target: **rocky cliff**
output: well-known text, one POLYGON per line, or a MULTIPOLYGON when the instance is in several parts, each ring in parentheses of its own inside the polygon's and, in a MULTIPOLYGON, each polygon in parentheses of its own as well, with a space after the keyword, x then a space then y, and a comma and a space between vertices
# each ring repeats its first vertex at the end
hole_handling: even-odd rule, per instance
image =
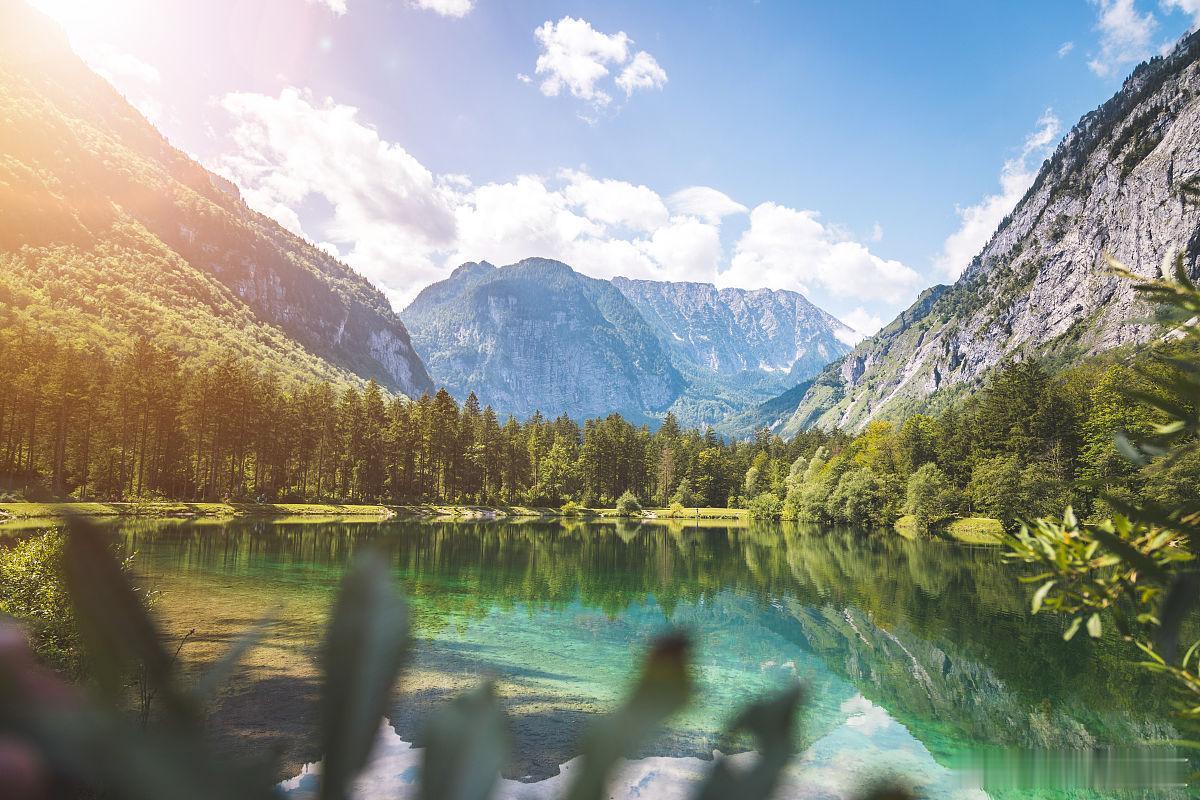
POLYGON ((526 415, 537 409, 548 415, 601 416, 616 411, 633 420, 653 421, 672 411, 685 426, 714 424, 777 394, 849 350, 850 329, 794 292, 714 288, 711 284, 617 279, 610 282, 586 277, 557 261, 529 258, 514 265, 499 268, 485 262, 463 264, 446 280, 429 286, 401 313, 435 379, 461 400, 472 391, 500 412, 526 415))
POLYGON ((793 409, 770 420, 785 435, 813 425, 857 429, 873 418, 896 418, 918 410, 934 410, 981 385, 990 371, 1008 359, 1039 355, 1061 365, 1124 344, 1145 341, 1152 329, 1130 322, 1144 315, 1129 284, 1109 271, 1104 256, 1109 253, 1140 275, 1152 276, 1170 254, 1182 253, 1193 276, 1200 264, 1200 34, 1191 34, 1168 55, 1140 65, 1113 98, 1080 120, 1043 166, 1031 188, 954 285, 929 289, 900 317, 820 374, 793 409))
POLYGON ((619 277, 612 281, 654 330, 662 345, 670 352, 673 363, 688 380, 688 388, 672 409, 683 423, 698 426, 721 423, 728 416, 770 398, 817 374, 824 366, 848 352, 855 338, 852 330, 796 292, 764 289, 717 288, 708 283, 635 280, 619 277))
POLYGON ((247 207, 232 184, 206 170, 173 147, 105 81, 89 70, 50 21, 18 0, 0 0, 0 325, 11 314, 46 332, 106 349, 123 349, 132 336, 148 335, 187 358, 208 359, 230 350, 298 380, 323 378, 346 382, 374 378, 391 390, 414 396, 433 387, 404 327, 382 294, 349 267, 247 207))
POLYGON ((577 418, 603 416, 615 411, 635 421, 661 416, 684 388, 684 381, 650 328, 621 292, 609 282, 586 277, 557 261, 530 258, 501 269, 485 262, 460 265, 447 279, 425 288, 401 314, 412 332, 415 344, 438 381, 460 400, 472 391, 500 412, 524 416, 538 410, 550 417, 565 413, 577 418))

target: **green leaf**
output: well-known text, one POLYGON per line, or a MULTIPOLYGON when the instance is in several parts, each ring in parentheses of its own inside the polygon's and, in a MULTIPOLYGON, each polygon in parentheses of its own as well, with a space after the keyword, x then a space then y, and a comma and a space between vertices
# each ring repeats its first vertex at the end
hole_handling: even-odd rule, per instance
POLYGON ((1039 613, 1045 598, 1052 587, 1056 584, 1056 580, 1050 580, 1041 585, 1034 593, 1031 606, 1033 615, 1039 613))
POLYGON ((344 800, 348 795, 353 779, 367 762, 391 697, 392 689, 403 662, 408 634, 407 607, 394 591, 388 566, 379 554, 371 552, 358 560, 345 577, 335 605, 323 652, 325 682, 321 698, 322 723, 321 742, 324 754, 320 797, 324 800, 344 800))
POLYGON ((1070 641, 1078 631, 1082 622, 1082 617, 1074 617, 1065 632, 1064 630, 1063 637, 1064 641, 1070 641))
POLYGON ((71 517, 68 524, 69 536, 64 557, 64 572, 80 633, 90 656, 90 666, 102 691, 115 700, 122 697, 131 667, 142 667, 148 684, 162 701, 173 721, 178 724, 195 723, 199 719, 195 708, 178 689, 173 677, 173 660, 163 648, 161 635, 147 611, 143 600, 130 585, 126 575, 111 548, 94 526, 77 517, 71 517))
POLYGON ((1160 626, 1156 639, 1156 649, 1168 661, 1173 660, 1178 647, 1178 638, 1181 625, 1200 598, 1200 573, 1190 571, 1176 574, 1173 579, 1161 604, 1159 613, 1160 626))
POLYGON ((648 656, 641 678, 628 699, 618 710, 603 718, 588 731, 584 738, 581 765, 567 795, 567 800, 604 800, 607 796, 607 783, 610 773, 618 760, 631 754, 644 739, 670 716, 685 705, 691 690, 686 658, 688 643, 684 636, 677 634, 665 637, 656 642, 648 656))
POLYGON ((1094 613, 1088 618, 1087 625, 1087 631, 1090 637, 1095 638, 1100 638, 1102 631, 1101 619, 1099 613, 1094 613))
POLYGON ((425 734, 425 752, 421 775, 420 797, 424 800, 485 800, 490 797, 507 753, 508 733, 503 712, 495 698, 494 686, 489 682, 472 692, 457 699, 431 719, 425 734))
POLYGON ((744 800, 765 800, 773 795, 778 783, 780 774, 794 754, 794 725, 803 694, 798 686, 782 692, 777 696, 751 705, 741 712, 730 729, 730 733, 749 732, 754 738, 758 757, 750 767, 740 770, 730 766, 728 759, 717 762, 695 800, 724 800, 729 797, 744 800))
POLYGON ((1168 575, 1153 559, 1138 550, 1123 538, 1100 527, 1090 527, 1089 532, 1104 545, 1140 571, 1147 577, 1163 581, 1167 579, 1168 575))

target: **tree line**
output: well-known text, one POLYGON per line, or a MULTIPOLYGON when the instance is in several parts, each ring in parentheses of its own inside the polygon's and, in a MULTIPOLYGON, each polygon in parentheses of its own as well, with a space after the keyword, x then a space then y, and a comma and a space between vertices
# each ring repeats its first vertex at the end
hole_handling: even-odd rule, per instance
POLYGON ((751 443, 727 441, 712 431, 682 430, 670 414, 654 433, 615 414, 580 424, 568 417, 501 418, 472 394, 460 405, 444 389, 413 401, 390 395, 373 381, 355 387, 323 382, 285 384, 276 374, 230 352, 205 365, 185 363, 177 354, 142 337, 116 357, 61 341, 29 328, 13 327, 0 334, 0 487, 15 496, 118 500, 153 499, 509 504, 609 506, 628 491, 648 505, 737 506, 745 473, 759 451, 782 463, 843 437, 815 432, 788 443, 764 433, 751 443))
POLYGON ((1178 384, 1169 367, 1124 350, 1054 374, 1036 358, 1015 362, 998 371, 982 390, 938 415, 912 414, 902 422, 874 421, 840 449, 822 443, 787 466, 757 454, 746 475, 743 493, 755 515, 821 522, 840 522, 866 527, 888 525, 907 514, 919 530, 955 516, 983 515, 1008 523, 1055 514, 1070 504, 1084 516, 1111 514, 1113 498, 1129 503, 1146 502, 1166 504, 1177 498, 1194 496, 1200 483, 1200 460, 1194 452, 1175 459, 1166 467, 1136 464, 1123 456, 1118 435, 1135 436, 1150 434, 1169 420, 1147 398, 1196 413, 1195 398, 1174 395, 1171 387, 1178 384), (786 468, 781 491, 776 476, 786 468), (765 474, 773 475, 771 485, 762 484, 765 474))

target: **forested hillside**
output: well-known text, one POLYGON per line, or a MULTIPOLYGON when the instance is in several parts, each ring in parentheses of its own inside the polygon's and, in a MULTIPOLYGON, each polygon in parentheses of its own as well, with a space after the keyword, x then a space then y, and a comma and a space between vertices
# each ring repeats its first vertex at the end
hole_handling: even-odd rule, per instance
POLYGON ((329 380, 360 383, 372 377, 389 390, 415 396, 433 387, 401 324, 382 294, 347 266, 248 208, 235 188, 174 149, 131 105, 73 54, 60 30, 21 1, 3 0, 0 39, 0 330, 11 331, 19 324, 116 357, 138 336, 148 336, 186 359, 211 365, 230 352, 271 367, 285 380, 329 380))
MULTIPOLYGON (((144 338, 136 340, 128 353, 112 360, 92 349, 60 342, 46 334, 24 328, 0 339, 0 373, 6 377, 6 391, 0 393, 0 492, 32 497, 310 500, 339 498, 367 502, 438 502, 557 505, 567 502, 610 506, 626 491, 649 503, 734 507, 755 448, 721 440, 712 432, 682 431, 669 414, 655 434, 614 414, 581 425, 565 414, 551 421, 536 413, 524 422, 502 418, 470 394, 461 406, 444 389, 413 402, 386 396, 375 382, 342 388, 320 380, 289 388, 261 366, 228 352, 209 365, 184 364, 173 352, 144 338)), ((786 444, 776 439, 760 441, 787 462, 837 438, 817 432, 786 444)))
POLYGON ((1107 267, 1106 256, 1113 256, 1141 276, 1153 276, 1167 258, 1181 252, 1189 275, 1200 272, 1200 45, 1200 33, 1192 33, 1169 54, 1140 65, 1111 100, 1081 119, 1043 166, 1029 191, 953 286, 930 289, 893 322, 825 371, 790 409, 774 414, 769 423, 786 434, 814 425, 860 429, 873 419, 901 419, 912 412, 942 409, 982 387, 991 372, 1007 361, 1033 356, 1045 357, 1050 368, 1058 368, 1126 343, 1146 341, 1151 326, 1127 324, 1147 313, 1129 282, 1119 278, 1107 267))

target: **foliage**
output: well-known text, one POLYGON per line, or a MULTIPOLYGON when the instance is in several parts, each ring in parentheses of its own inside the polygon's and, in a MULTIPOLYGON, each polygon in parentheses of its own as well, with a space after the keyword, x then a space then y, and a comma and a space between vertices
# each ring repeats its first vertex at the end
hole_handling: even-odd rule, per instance
POLYGON ((781 509, 782 502, 778 496, 772 492, 761 492, 750 501, 748 508, 751 518, 760 519, 774 519, 779 517, 781 509))
POLYGON ((42 661, 67 674, 76 675, 80 672, 81 658, 78 635, 68 595, 63 580, 63 557, 66 541, 65 533, 52 531, 16 542, 7 547, 0 547, 0 613, 13 617, 24 624, 29 632, 35 653, 42 661))
MULTIPOLYGON (((193 690, 183 686, 154 624, 95 531, 77 523, 65 551, 67 579, 78 616, 91 658, 100 668, 100 690, 121 665, 140 662, 163 699, 163 720, 145 731, 107 701, 84 698, 64 702, 61 693, 45 691, 48 679, 13 658, 0 659, 0 722, 13 745, 26 747, 59 778, 108 796, 131 798, 266 798, 272 796, 273 767, 269 753, 233 760, 217 753, 206 733, 201 709, 208 695, 262 632, 253 632, 220 660, 193 690)), ((335 602, 322 653, 321 739, 324 750, 319 797, 345 800, 356 776, 367 762, 402 666, 407 636, 407 610, 394 591, 387 563, 377 552, 367 552, 349 570, 335 602)), ((586 731, 581 741, 582 757, 567 787, 568 800, 600 800, 619 759, 632 755, 641 742, 692 699, 686 637, 668 634, 651 648, 641 675, 625 702, 586 731)), ((451 703, 429 723, 419 794, 422 798, 488 798, 493 792, 505 756, 504 715, 489 684, 451 703)), ((800 692, 794 688, 751 705, 734 719, 729 733, 749 732, 761 756, 749 770, 733 771, 719 761, 698 789, 697 798, 737 797, 752 800, 769 797, 792 754, 800 692)))
MULTIPOLYGON (((1180 659, 1176 650, 1182 623, 1200 595, 1200 577, 1191 567, 1200 546, 1200 505, 1195 477, 1180 480, 1181 475, 1194 470, 1200 450, 1200 334, 1195 323, 1200 311, 1200 290, 1188 279, 1181 256, 1174 263, 1174 279, 1142 280, 1115 262, 1110 262, 1120 274, 1136 282, 1143 297, 1158 304, 1157 316, 1166 334, 1150 347, 1149 357, 1133 368, 1138 380, 1107 389, 1149 412, 1123 415, 1140 423, 1135 431, 1116 431, 1115 447, 1140 473, 1158 480, 1155 500, 1132 501, 1112 490, 1103 494, 1106 505, 1118 512, 1109 518, 1082 524, 1069 507, 1060 520, 1035 519, 1009 539, 1009 557, 1041 568, 1030 580, 1040 583, 1032 598, 1032 609, 1059 612, 1072 618, 1064 637, 1073 637, 1082 625, 1093 638, 1102 635, 1105 617, 1110 618, 1121 636, 1134 642, 1146 657, 1143 666, 1171 678, 1185 719, 1200 721, 1200 677, 1196 643, 1180 659), (1169 487, 1183 489, 1175 495, 1169 487)), ((1103 465, 1105 478, 1121 472, 1103 465)))
POLYGON ((959 505, 959 496, 956 488, 949 481, 943 472, 934 462, 923 463, 909 478, 906 487, 906 497, 904 507, 905 514, 913 517, 919 529, 927 531, 930 525, 945 519, 955 513, 959 505))
POLYGON ((629 517, 637 515, 642 512, 642 507, 636 496, 631 491, 626 491, 618 500, 615 507, 617 515, 623 517, 629 517))

